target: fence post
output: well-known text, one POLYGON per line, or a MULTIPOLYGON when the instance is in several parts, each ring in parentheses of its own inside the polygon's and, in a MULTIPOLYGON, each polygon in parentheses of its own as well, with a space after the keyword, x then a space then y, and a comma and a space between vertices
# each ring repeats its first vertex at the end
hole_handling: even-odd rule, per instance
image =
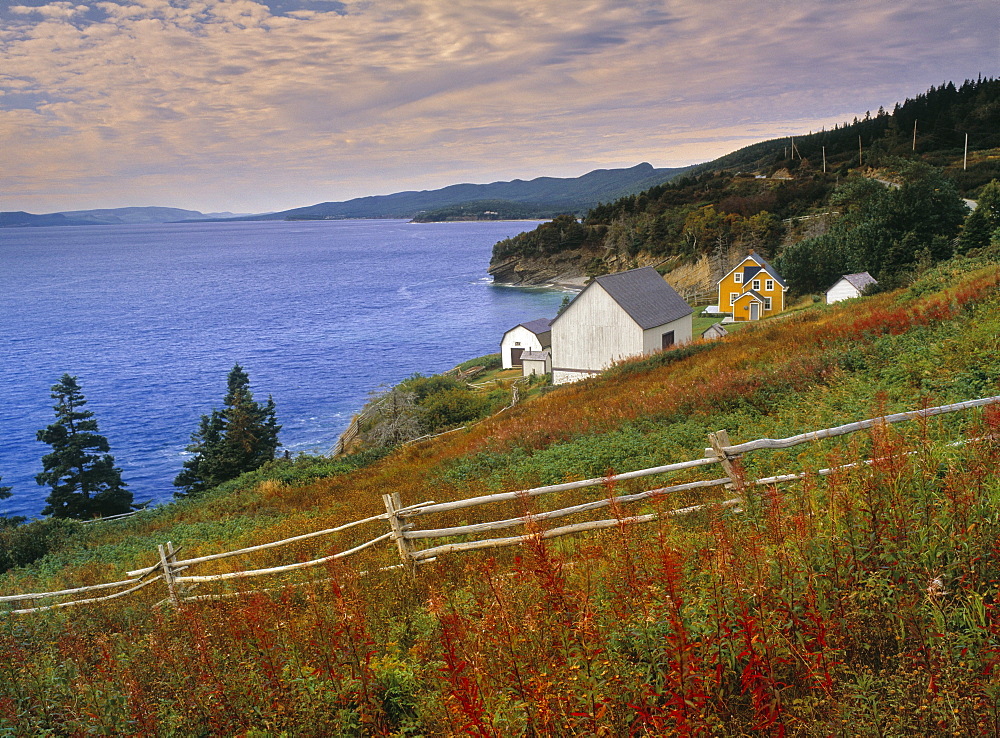
POLYGON ((732 481, 725 485, 726 489, 737 491, 740 496, 744 496, 746 491, 743 471, 739 463, 740 456, 730 456, 723 449, 731 444, 726 430, 721 430, 709 434, 710 449, 706 449, 706 454, 718 458, 726 474, 732 481))
POLYGON ((168 591, 170 602, 176 610, 179 606, 179 599, 176 592, 173 570, 173 564, 175 560, 174 550, 171 542, 168 541, 169 553, 161 543, 158 548, 163 575, 168 591))
POLYGON ((398 551, 405 569, 411 577, 415 576, 416 568, 415 561, 413 557, 413 547, 411 542, 404 537, 404 527, 396 511, 402 507, 399 493, 391 494, 383 494, 383 500, 388 516, 393 541, 396 543, 398 551))

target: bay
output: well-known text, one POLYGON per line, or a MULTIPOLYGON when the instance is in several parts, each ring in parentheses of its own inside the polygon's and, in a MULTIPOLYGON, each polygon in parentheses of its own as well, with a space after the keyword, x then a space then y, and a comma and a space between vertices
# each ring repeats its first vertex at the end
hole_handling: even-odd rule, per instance
POLYGON ((413 224, 403 221, 317 221, 313 222, 219 223, 7 229, 0 234, 0 476, 15 496, 0 503, 0 515, 38 516, 48 492, 33 480, 49 447, 35 440, 36 431, 54 421, 50 389, 63 373, 75 374, 136 502, 170 500, 188 443, 201 415, 221 406, 227 372, 237 362, 248 372, 256 399, 275 398, 284 450, 325 454, 372 391, 413 374, 442 372, 469 358, 496 352, 503 332, 521 321, 554 316, 564 296, 558 291, 494 286, 486 274, 492 244, 536 225, 532 222, 413 224))

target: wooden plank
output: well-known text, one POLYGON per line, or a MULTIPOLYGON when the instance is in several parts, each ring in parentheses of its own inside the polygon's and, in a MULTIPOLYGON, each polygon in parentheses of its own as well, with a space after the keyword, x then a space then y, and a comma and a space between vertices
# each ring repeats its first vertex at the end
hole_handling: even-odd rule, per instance
MULTIPOLYGON (((202 595, 186 597, 183 601, 188 602, 221 600, 253 594, 262 594, 284 590, 290 588, 297 588, 306 586, 331 582, 335 578, 327 577, 319 579, 314 579, 304 582, 291 583, 279 586, 253 590, 245 590, 236 592, 202 595)), ((369 574, 398 570, 404 568, 404 564, 396 564, 370 571, 364 570, 357 572, 358 576, 365 576, 369 574)), ((436 557, 417 562, 422 565, 432 563, 437 560, 436 557)))
POLYGON ((680 516, 690 514, 711 507, 736 507, 742 504, 742 499, 738 498, 722 502, 698 505, 665 512, 619 519, 586 522, 547 530, 539 533, 499 539, 492 539, 462 543, 448 544, 415 552, 417 561, 450 553, 506 547, 518 545, 536 538, 547 539, 596 530, 606 529, 622 524, 629 525, 633 524, 651 522, 665 516, 680 516))
POLYGON ((91 604, 108 601, 119 598, 132 593, 147 586, 160 579, 163 575, 158 575, 154 577, 143 581, 136 580, 138 584, 126 590, 106 596, 72 601, 34 608, 14 610, 1 614, 26 614, 40 612, 86 604, 91 604))
POLYGON ((413 547, 406 538, 404 528, 397 511, 401 506, 399 493, 391 494, 383 494, 383 501, 387 511, 387 518, 391 528, 391 538, 396 545, 403 565, 411 575, 415 573, 413 566, 413 547))
MULTIPOLYGON (((193 565, 277 547, 335 533, 370 522, 387 519, 387 514, 384 513, 364 519, 350 522, 337 527, 300 535, 286 539, 227 552, 223 552, 190 559, 177 561, 177 567, 193 565)), ((130 576, 140 575, 154 571, 159 568, 159 564, 127 573, 130 576)), ((410 506, 401 510, 405 510, 435 503, 432 501, 410 506)))
POLYGON ((889 415, 816 431, 809 432, 781 439, 762 439, 731 446, 725 446, 724 451, 730 455, 743 454, 762 449, 776 450, 788 448, 811 441, 835 437, 867 429, 880 424, 891 424, 1000 403, 1000 395, 953 404, 889 415))
POLYGON ((82 587, 49 592, 35 593, 16 595, 0 596, 0 602, 12 602, 24 600, 32 600, 69 595, 112 588, 134 584, 140 581, 139 577, 122 581, 82 587))
POLYGON ((347 557, 391 538, 391 533, 386 533, 379 537, 346 551, 319 559, 288 565, 263 569, 234 572, 216 575, 184 576, 176 577, 174 581, 180 583, 206 582, 221 581, 232 579, 262 576, 309 568, 325 564, 331 561, 347 557))
POLYGON ((175 608, 179 606, 179 602, 175 587, 175 579, 171 570, 172 563, 163 544, 159 544, 158 549, 162 571, 162 577, 166 585, 170 602, 175 608))
POLYGON ((625 481, 651 475, 694 468, 719 463, 717 458, 703 458, 604 477, 552 485, 517 491, 480 496, 451 502, 426 505, 413 505, 408 508, 397 511, 401 517, 406 518, 453 510, 468 508, 496 502, 510 501, 523 497, 532 497, 545 494, 578 489, 612 482, 625 481))
MULTIPOLYGON (((533 521, 554 519, 578 513, 607 507, 611 504, 609 498, 552 511, 498 521, 437 529, 426 529, 404 532, 405 537, 409 539, 422 539, 474 534, 514 527, 533 521)), ((650 490, 630 495, 615 496, 616 502, 628 504, 671 493, 718 486, 727 486, 733 481, 728 477, 723 477, 650 490)), ((841 471, 874 463, 874 460, 865 460, 830 468, 826 468, 811 472, 794 473, 758 479, 748 483, 749 486, 763 486, 801 480, 813 475, 826 476, 841 471)), ((912 455, 918 452, 908 452, 902 456, 912 455)))
POLYGON ((719 461, 727 475, 733 481, 725 486, 730 490, 736 489, 742 494, 745 490, 741 489, 744 485, 740 480, 742 476, 739 472, 735 462, 740 456, 727 453, 725 447, 731 445, 727 430, 721 430, 709 434, 709 441, 713 454, 719 461))
MULTIPOLYGON (((404 537, 411 540, 472 534, 514 527, 525 524, 529 521, 549 520, 610 506, 611 502, 607 497, 603 499, 553 511, 548 511, 499 521, 436 529, 426 529, 404 532, 404 537)), ((703 480, 644 491, 630 495, 615 496, 616 503, 626 503, 636 502, 671 493, 725 485, 731 481, 728 477, 710 480, 703 480)))

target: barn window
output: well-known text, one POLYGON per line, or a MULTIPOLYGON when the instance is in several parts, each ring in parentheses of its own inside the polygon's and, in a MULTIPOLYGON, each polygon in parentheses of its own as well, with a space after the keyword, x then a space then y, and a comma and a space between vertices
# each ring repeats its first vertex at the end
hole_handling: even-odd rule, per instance
POLYGON ((764 297, 764 311, 768 311, 772 309, 772 298, 770 297, 764 297))
POLYGON ((774 287, 774 281, 770 279, 769 279, 765 281, 765 290, 768 291, 773 291, 774 287))
POLYGON ((752 285, 752 289, 756 291, 760 291, 760 280, 753 280, 752 285))
POLYGON ((734 281, 735 283, 740 284, 741 284, 743 280, 743 276, 742 272, 735 272, 733 275, 734 281))
POLYGON ((666 349, 671 346, 675 343, 674 331, 669 331, 663 334, 662 333, 661 346, 662 349, 666 349))

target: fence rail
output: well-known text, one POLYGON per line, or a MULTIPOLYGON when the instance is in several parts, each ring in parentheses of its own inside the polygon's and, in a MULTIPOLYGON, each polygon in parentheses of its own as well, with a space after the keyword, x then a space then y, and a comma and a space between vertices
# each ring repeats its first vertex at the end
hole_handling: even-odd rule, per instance
MULTIPOLYGON (((35 613, 61 608, 105 602, 135 593, 159 580, 165 584, 168 602, 177 607, 183 603, 239 596, 242 592, 190 595, 188 589, 192 586, 278 575, 322 566, 389 542, 395 547, 402 563, 374 571, 404 570, 413 575, 418 566, 432 562, 442 555, 515 546, 531 540, 546 539, 688 515, 710 508, 740 510, 751 488, 798 481, 811 475, 826 476, 877 462, 874 458, 810 472, 801 471, 748 480, 743 472, 742 459, 751 452, 780 450, 862 431, 877 426, 905 422, 1000 403, 1000 395, 953 404, 893 414, 777 439, 763 439, 732 445, 725 430, 709 434, 705 457, 601 477, 480 496, 441 503, 430 501, 404 506, 397 492, 382 495, 386 512, 330 528, 236 550, 183 559, 171 542, 158 546, 155 564, 127 572, 127 580, 47 592, 0 596, 0 603, 34 603, 40 600, 88 595, 117 588, 114 593, 1 612, 8 615, 35 613), (237 556, 245 556, 344 532, 356 526, 385 522, 388 530, 346 550, 326 556, 285 565, 210 574, 184 574, 194 566, 237 556), (430 516, 500 503, 518 503, 521 514, 495 520, 421 529, 415 523, 430 516), (661 486, 628 494, 615 495, 614 486, 621 482, 700 469, 719 464, 725 475, 661 486), (724 499, 638 514, 622 515, 622 505, 656 502, 659 506, 674 494, 722 487, 731 493, 724 499), (553 510, 525 513, 526 501, 540 496, 607 485, 609 495, 553 510), (545 529, 543 523, 611 507, 615 518, 570 523, 545 529), (474 536, 520 527, 526 532, 511 536, 462 541, 446 540, 474 536)), ((267 591, 306 584, 301 582, 254 590, 267 591)))

